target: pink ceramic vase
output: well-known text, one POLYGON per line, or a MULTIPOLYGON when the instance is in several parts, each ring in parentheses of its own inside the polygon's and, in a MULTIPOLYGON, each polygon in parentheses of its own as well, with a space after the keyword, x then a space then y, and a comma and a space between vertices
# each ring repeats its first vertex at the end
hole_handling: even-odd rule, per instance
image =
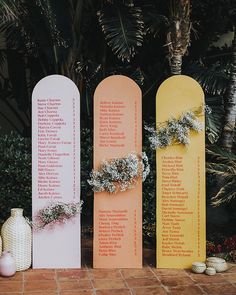
POLYGON ((16 272, 16 267, 14 258, 11 256, 10 252, 6 251, 5 250, 2 254, 2 256, 0 258, 0 275, 3 276, 8 277, 13 276, 16 272))

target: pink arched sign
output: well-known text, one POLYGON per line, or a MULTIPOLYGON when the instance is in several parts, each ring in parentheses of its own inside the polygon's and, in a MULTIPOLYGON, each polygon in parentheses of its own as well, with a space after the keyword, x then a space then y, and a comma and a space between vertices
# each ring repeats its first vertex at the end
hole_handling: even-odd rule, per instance
POLYGON ((77 268, 81 266, 80 222, 80 215, 76 212, 79 211, 80 201, 80 95, 78 89, 74 83, 66 77, 58 75, 53 75, 44 78, 35 86, 32 97, 32 208, 34 228, 33 235, 33 268, 77 268))

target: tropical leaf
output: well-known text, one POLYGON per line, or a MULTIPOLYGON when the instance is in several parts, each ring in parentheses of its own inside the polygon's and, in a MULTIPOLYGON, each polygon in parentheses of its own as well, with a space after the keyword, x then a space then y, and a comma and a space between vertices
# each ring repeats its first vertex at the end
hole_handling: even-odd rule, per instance
POLYGON ((150 4, 148 5, 142 6, 143 15, 144 19, 144 28, 145 34, 150 34, 156 37, 158 36, 160 31, 163 27, 167 27, 169 25, 169 21, 167 17, 164 15, 160 14, 160 11, 154 6, 150 4))
POLYGON ((117 67, 111 68, 111 69, 107 71, 107 75, 124 75, 129 77, 135 81, 135 82, 141 86, 144 84, 145 77, 143 72, 141 68, 139 67, 135 69, 133 66, 128 65, 128 66, 117 67))
POLYGON ((222 96, 225 94, 228 85, 230 72, 230 63, 227 64, 227 65, 217 62, 211 65, 207 66, 204 65, 197 62, 190 64, 186 70, 186 73, 198 81, 206 93, 210 95, 217 96, 215 95, 222 96))
POLYGON ((220 189, 216 196, 212 198, 212 205, 214 206, 218 206, 222 204, 227 202, 227 203, 231 201, 235 198, 236 198, 236 177, 230 182, 229 182, 224 186, 220 189))
POLYGON ((135 69, 132 73, 131 71, 130 78, 132 79, 138 84, 141 86, 144 85, 145 76, 144 75, 143 70, 142 72, 141 68, 137 67, 139 68, 135 69))
POLYGON ((229 180, 236 175, 236 167, 228 166, 224 164, 211 163, 207 163, 206 168, 207 166, 207 172, 214 175, 224 177, 224 178, 227 182, 229 180))
POLYGON ((1 68, 5 65, 6 57, 6 50, 4 49, 0 49, 0 68, 1 68))
POLYGON ((129 7, 122 5, 115 4, 106 6, 98 12, 98 17, 99 23, 105 36, 106 41, 111 48, 113 52, 120 60, 129 62, 136 54, 138 50, 138 47, 141 47, 143 43, 144 25, 142 11, 139 7, 129 7))
POLYGON ((236 155, 226 150, 216 146, 214 146, 209 149, 208 147, 206 151, 207 155, 207 173, 211 174, 218 178, 221 187, 217 193, 212 199, 212 206, 218 206, 226 202, 230 202, 232 200, 236 197, 236 155))
POLYGON ((13 21, 14 22, 18 22, 20 18, 21 15, 25 13, 25 8, 22 2, 24 1, 14 0, 16 1, 8 0, 1 0, 0 3, 1 16, 0 20, 0 24, 13 21))
POLYGON ((205 100, 207 106, 210 108, 211 112, 207 112, 206 115, 206 134, 209 141, 213 144, 217 142, 220 137, 222 130, 223 126, 224 110, 223 102, 223 98, 218 96, 214 97, 209 97, 207 96, 205 100))
POLYGON ((211 157, 211 161, 224 163, 229 164, 235 163, 236 159, 236 154, 233 153, 228 151, 228 150, 222 148, 218 146, 211 146, 210 148, 206 148, 206 151, 207 155, 211 157))
POLYGON ((102 72, 101 74, 102 65, 100 64, 95 64, 97 63, 90 61, 92 60, 86 60, 88 61, 83 61, 77 62, 76 71, 80 76, 81 79, 84 79, 85 82, 88 87, 94 86, 99 83, 102 78, 102 72))
POLYGON ((54 11, 50 0, 37 0, 36 3, 36 4, 40 10, 42 15, 44 16, 44 20, 48 28, 53 41, 54 45, 59 46, 67 47, 66 41, 62 38, 61 33, 58 28, 57 25, 56 14, 55 16, 54 11))
POLYGON ((24 40, 28 37, 27 33, 26 33, 22 24, 22 20, 26 20, 27 10, 24 2, 22 1, 17 1, 4 0, 0 1, 0 32, 4 34, 6 38, 6 41, 10 43, 12 48, 18 47, 21 40, 24 38, 24 40))

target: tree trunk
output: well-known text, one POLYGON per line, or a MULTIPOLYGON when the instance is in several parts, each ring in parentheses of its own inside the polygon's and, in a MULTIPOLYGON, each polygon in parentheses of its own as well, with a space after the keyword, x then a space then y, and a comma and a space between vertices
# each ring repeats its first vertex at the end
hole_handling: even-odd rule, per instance
POLYGON ((170 21, 169 29, 167 35, 167 41, 169 52, 169 62, 171 73, 171 75, 180 75, 182 68, 182 57, 186 54, 188 47, 190 44, 191 22, 190 19, 190 0, 170 0, 170 21))
POLYGON ((170 59, 170 63, 171 73, 173 75, 180 75, 182 70, 182 55, 175 55, 170 59))
POLYGON ((236 28, 234 31, 234 37, 232 45, 233 58, 231 67, 231 71, 229 83, 228 87, 227 92, 225 107, 225 120, 223 129, 222 133, 221 146, 226 149, 230 151, 232 150, 234 138, 234 132, 236 121, 236 28))

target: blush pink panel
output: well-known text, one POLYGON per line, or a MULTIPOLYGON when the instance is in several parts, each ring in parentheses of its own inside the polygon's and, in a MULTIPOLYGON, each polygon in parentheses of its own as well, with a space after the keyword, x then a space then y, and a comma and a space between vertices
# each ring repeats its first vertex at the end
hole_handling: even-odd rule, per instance
MULTIPOLYGON (((71 80, 63 76, 57 75, 53 75, 43 78, 35 87, 32 97, 32 210, 34 221, 38 210, 47 206, 52 202, 55 203, 61 202, 68 203, 80 201, 80 95, 77 87, 71 80)), ((58 224, 51 228, 47 226, 41 231, 33 231, 33 268, 77 268, 81 267, 80 215, 75 217, 63 224, 58 224)))
MULTIPOLYGON (((138 268, 142 267, 142 182, 140 179, 134 189, 129 190, 115 194, 110 194, 106 192, 98 193, 94 193, 94 235, 93 258, 93 266, 96 268, 138 268)), ((128 77, 118 75, 108 77, 99 84, 95 92, 94 99, 94 169, 98 168, 101 161, 119 157, 124 157, 132 152, 142 153, 142 125, 141 102, 141 91, 137 84, 128 77)))

